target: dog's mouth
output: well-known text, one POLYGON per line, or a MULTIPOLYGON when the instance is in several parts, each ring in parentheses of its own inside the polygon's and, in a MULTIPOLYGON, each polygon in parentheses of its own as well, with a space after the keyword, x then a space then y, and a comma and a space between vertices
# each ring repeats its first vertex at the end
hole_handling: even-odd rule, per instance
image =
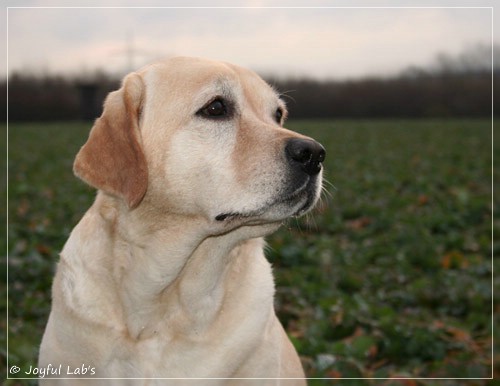
POLYGON ((281 195, 277 199, 271 200, 263 205, 258 210, 242 211, 241 212, 235 211, 225 212, 217 215, 214 219, 218 222, 226 222, 238 220, 263 220, 264 222, 271 221, 273 222, 282 221, 290 217, 298 217, 304 214, 314 207, 318 199, 317 184, 316 179, 309 178, 299 187, 294 190, 289 194, 281 195))

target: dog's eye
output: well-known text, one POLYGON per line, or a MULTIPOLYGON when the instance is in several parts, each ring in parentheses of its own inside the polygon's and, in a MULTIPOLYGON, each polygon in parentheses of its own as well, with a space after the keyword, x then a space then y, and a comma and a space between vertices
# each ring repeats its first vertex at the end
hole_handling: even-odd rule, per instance
POLYGON ((277 123, 281 124, 281 123, 283 116, 283 110, 282 108, 278 108, 275 113, 275 118, 277 123))
POLYGON ((228 110, 226 105, 224 101, 220 98, 216 98, 203 107, 199 112, 202 115, 208 118, 222 118, 228 116, 228 110))

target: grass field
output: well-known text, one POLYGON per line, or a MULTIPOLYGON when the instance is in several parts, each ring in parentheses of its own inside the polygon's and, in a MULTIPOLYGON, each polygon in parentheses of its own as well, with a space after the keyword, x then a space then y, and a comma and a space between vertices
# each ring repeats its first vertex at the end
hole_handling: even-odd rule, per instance
MULTIPOLYGON (((268 257, 273 264, 277 283, 277 311, 300 354, 309 377, 361 378, 348 383, 354 385, 487 385, 487 380, 378 380, 362 378, 414 377, 419 378, 489 378, 492 371, 492 254, 498 255, 500 228, 497 201, 492 209, 491 123, 487 120, 405 120, 369 121, 348 120, 344 121, 291 121, 288 127, 312 136, 324 144, 327 151, 325 174, 328 191, 315 213, 298 221, 290 221, 269 239, 268 257), (493 232, 496 242, 492 243, 492 211, 497 213, 493 232)), ((51 280, 58 254, 70 231, 93 200, 94 192, 71 175, 73 156, 86 138, 90 125, 77 123, 58 124, 10 124, 9 129, 9 299, 9 364, 26 369, 36 364, 37 350, 49 310, 51 280)), ((497 280, 493 291, 498 295, 500 286, 497 280)), ((311 380, 310 385, 323 384, 321 380, 311 380)), ((495 154, 499 154, 500 144, 495 143, 495 154)), ((1 296, 2 306, 6 306, 6 296, 1 296)), ((496 311, 500 310, 498 301, 493 301, 496 311)), ((0 370, 7 371, 2 359, 0 370)), ((495 180, 499 177, 497 164, 495 180)))

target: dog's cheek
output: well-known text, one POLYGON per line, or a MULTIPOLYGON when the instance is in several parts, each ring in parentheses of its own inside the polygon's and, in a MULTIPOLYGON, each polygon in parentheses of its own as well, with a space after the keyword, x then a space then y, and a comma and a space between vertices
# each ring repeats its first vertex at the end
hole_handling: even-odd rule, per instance
POLYGON ((178 198, 179 204, 185 205, 189 203, 194 209, 206 212, 216 206, 220 206, 222 202, 229 200, 235 182, 229 155, 234 142, 233 138, 222 131, 216 132, 209 127, 194 126, 183 128, 173 135, 168 151, 165 156, 163 163, 165 185, 168 189, 167 194, 178 198))

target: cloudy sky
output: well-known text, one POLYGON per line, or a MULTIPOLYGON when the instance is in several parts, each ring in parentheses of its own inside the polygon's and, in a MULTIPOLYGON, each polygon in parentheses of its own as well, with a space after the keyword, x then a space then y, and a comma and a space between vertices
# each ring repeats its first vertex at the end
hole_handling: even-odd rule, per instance
MULTIPOLYGON (((117 73, 123 73, 158 58, 179 55, 199 56, 228 61, 252 68, 265 74, 302 75, 323 78, 350 78, 369 75, 391 75, 411 65, 424 66, 434 63, 437 53, 457 54, 479 43, 492 45, 492 2, 470 1, 467 7, 458 7, 465 4, 446 2, 385 1, 384 8, 374 8, 379 2, 371 1, 372 8, 363 8, 361 2, 349 1, 301 1, 275 2, 257 1, 207 2, 203 4, 236 6, 245 8, 164 8, 176 4, 166 1, 143 1, 140 5, 152 8, 139 8, 138 1, 95 1, 19 0, 6 2, 8 7, 3 10, 8 29, 4 29, 7 59, 2 65, 2 73, 17 71, 44 72, 61 72, 73 74, 91 73, 96 69, 117 73), (276 5, 290 8, 265 8, 276 5), (73 8, 56 8, 71 4, 73 8), (110 8, 80 8, 97 6, 110 8)), ((185 7, 191 3, 177 2, 185 7)))

